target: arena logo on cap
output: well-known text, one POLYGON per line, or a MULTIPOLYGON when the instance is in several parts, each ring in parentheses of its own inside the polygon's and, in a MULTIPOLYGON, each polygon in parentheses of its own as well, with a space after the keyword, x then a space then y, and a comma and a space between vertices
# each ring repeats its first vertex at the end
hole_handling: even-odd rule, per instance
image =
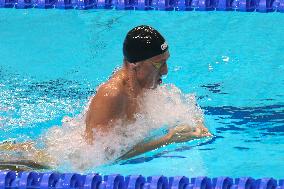
POLYGON ((168 46, 166 42, 164 42, 161 46, 161 50, 164 51, 168 46))

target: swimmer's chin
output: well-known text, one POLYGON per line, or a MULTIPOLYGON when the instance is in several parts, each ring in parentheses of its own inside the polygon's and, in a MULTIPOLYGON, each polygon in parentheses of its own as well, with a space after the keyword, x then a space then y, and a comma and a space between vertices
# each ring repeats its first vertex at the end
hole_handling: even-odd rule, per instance
POLYGON ((149 89, 155 89, 162 84, 162 80, 160 77, 156 82, 152 84, 153 85, 148 88, 149 89))
POLYGON ((154 85, 148 88, 149 89, 153 90, 156 89, 158 89, 156 88, 160 85, 159 84, 155 84, 157 85, 154 85))

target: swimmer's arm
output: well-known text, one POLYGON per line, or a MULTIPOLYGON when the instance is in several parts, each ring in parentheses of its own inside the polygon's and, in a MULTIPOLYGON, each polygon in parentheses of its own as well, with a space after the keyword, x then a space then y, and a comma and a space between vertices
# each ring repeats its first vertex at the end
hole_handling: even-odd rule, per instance
POLYGON ((159 139, 151 141, 147 143, 140 143, 138 144, 132 149, 125 154, 120 157, 119 159, 127 159, 144 153, 158 148, 162 146, 170 144, 169 141, 168 135, 165 136, 159 139))
POLYGON ((203 124, 200 124, 195 127, 191 127, 187 125, 181 125, 169 130, 168 134, 159 139, 151 141, 147 143, 142 143, 138 144, 131 150, 121 157, 119 158, 121 159, 125 159, 136 156, 149 151, 159 148, 159 147, 173 143, 177 143, 186 142, 190 140, 204 137, 208 137, 213 136, 203 124))

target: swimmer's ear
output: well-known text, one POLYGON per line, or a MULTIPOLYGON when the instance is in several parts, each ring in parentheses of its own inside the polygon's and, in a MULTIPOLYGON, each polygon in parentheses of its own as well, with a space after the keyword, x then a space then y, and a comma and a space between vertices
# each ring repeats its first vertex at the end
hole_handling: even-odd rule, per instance
POLYGON ((136 62, 138 63, 131 63, 132 65, 132 69, 136 71, 139 71, 141 67, 141 63, 139 62, 140 63, 136 62))
POLYGON ((124 59, 124 65, 130 69, 132 70, 136 70, 137 68, 137 64, 131 63, 124 59))

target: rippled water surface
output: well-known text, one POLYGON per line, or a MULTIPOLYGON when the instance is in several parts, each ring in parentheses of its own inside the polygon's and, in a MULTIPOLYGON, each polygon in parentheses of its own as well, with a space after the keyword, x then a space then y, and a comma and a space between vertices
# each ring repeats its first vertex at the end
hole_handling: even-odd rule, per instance
MULTIPOLYGON (((128 30, 137 25, 148 24, 158 29, 166 37, 170 48, 169 73, 163 83, 173 84, 185 94, 195 94, 197 101, 205 115, 205 123, 215 136, 212 140, 203 140, 171 145, 129 160, 91 168, 86 171, 96 171, 105 174, 113 173, 153 175, 157 174, 197 176, 202 175, 215 176, 228 175, 233 177, 246 176, 261 177, 272 176, 276 178, 284 178, 284 52, 284 14, 276 13, 263 14, 259 13, 224 12, 179 12, 91 10, 87 11, 69 10, 45 10, 29 9, 25 10, 7 9, 0 9, 0 141, 14 141, 18 143, 38 139, 55 127, 61 128, 69 117, 75 117, 83 112, 89 99, 100 83, 106 80, 115 68, 122 64, 122 42, 128 30)), ((80 152, 80 157, 93 158, 92 154, 80 152)), ((177 105, 171 111, 181 111, 181 107, 177 105)), ((3 149, 0 154, 8 154, 3 149)))

